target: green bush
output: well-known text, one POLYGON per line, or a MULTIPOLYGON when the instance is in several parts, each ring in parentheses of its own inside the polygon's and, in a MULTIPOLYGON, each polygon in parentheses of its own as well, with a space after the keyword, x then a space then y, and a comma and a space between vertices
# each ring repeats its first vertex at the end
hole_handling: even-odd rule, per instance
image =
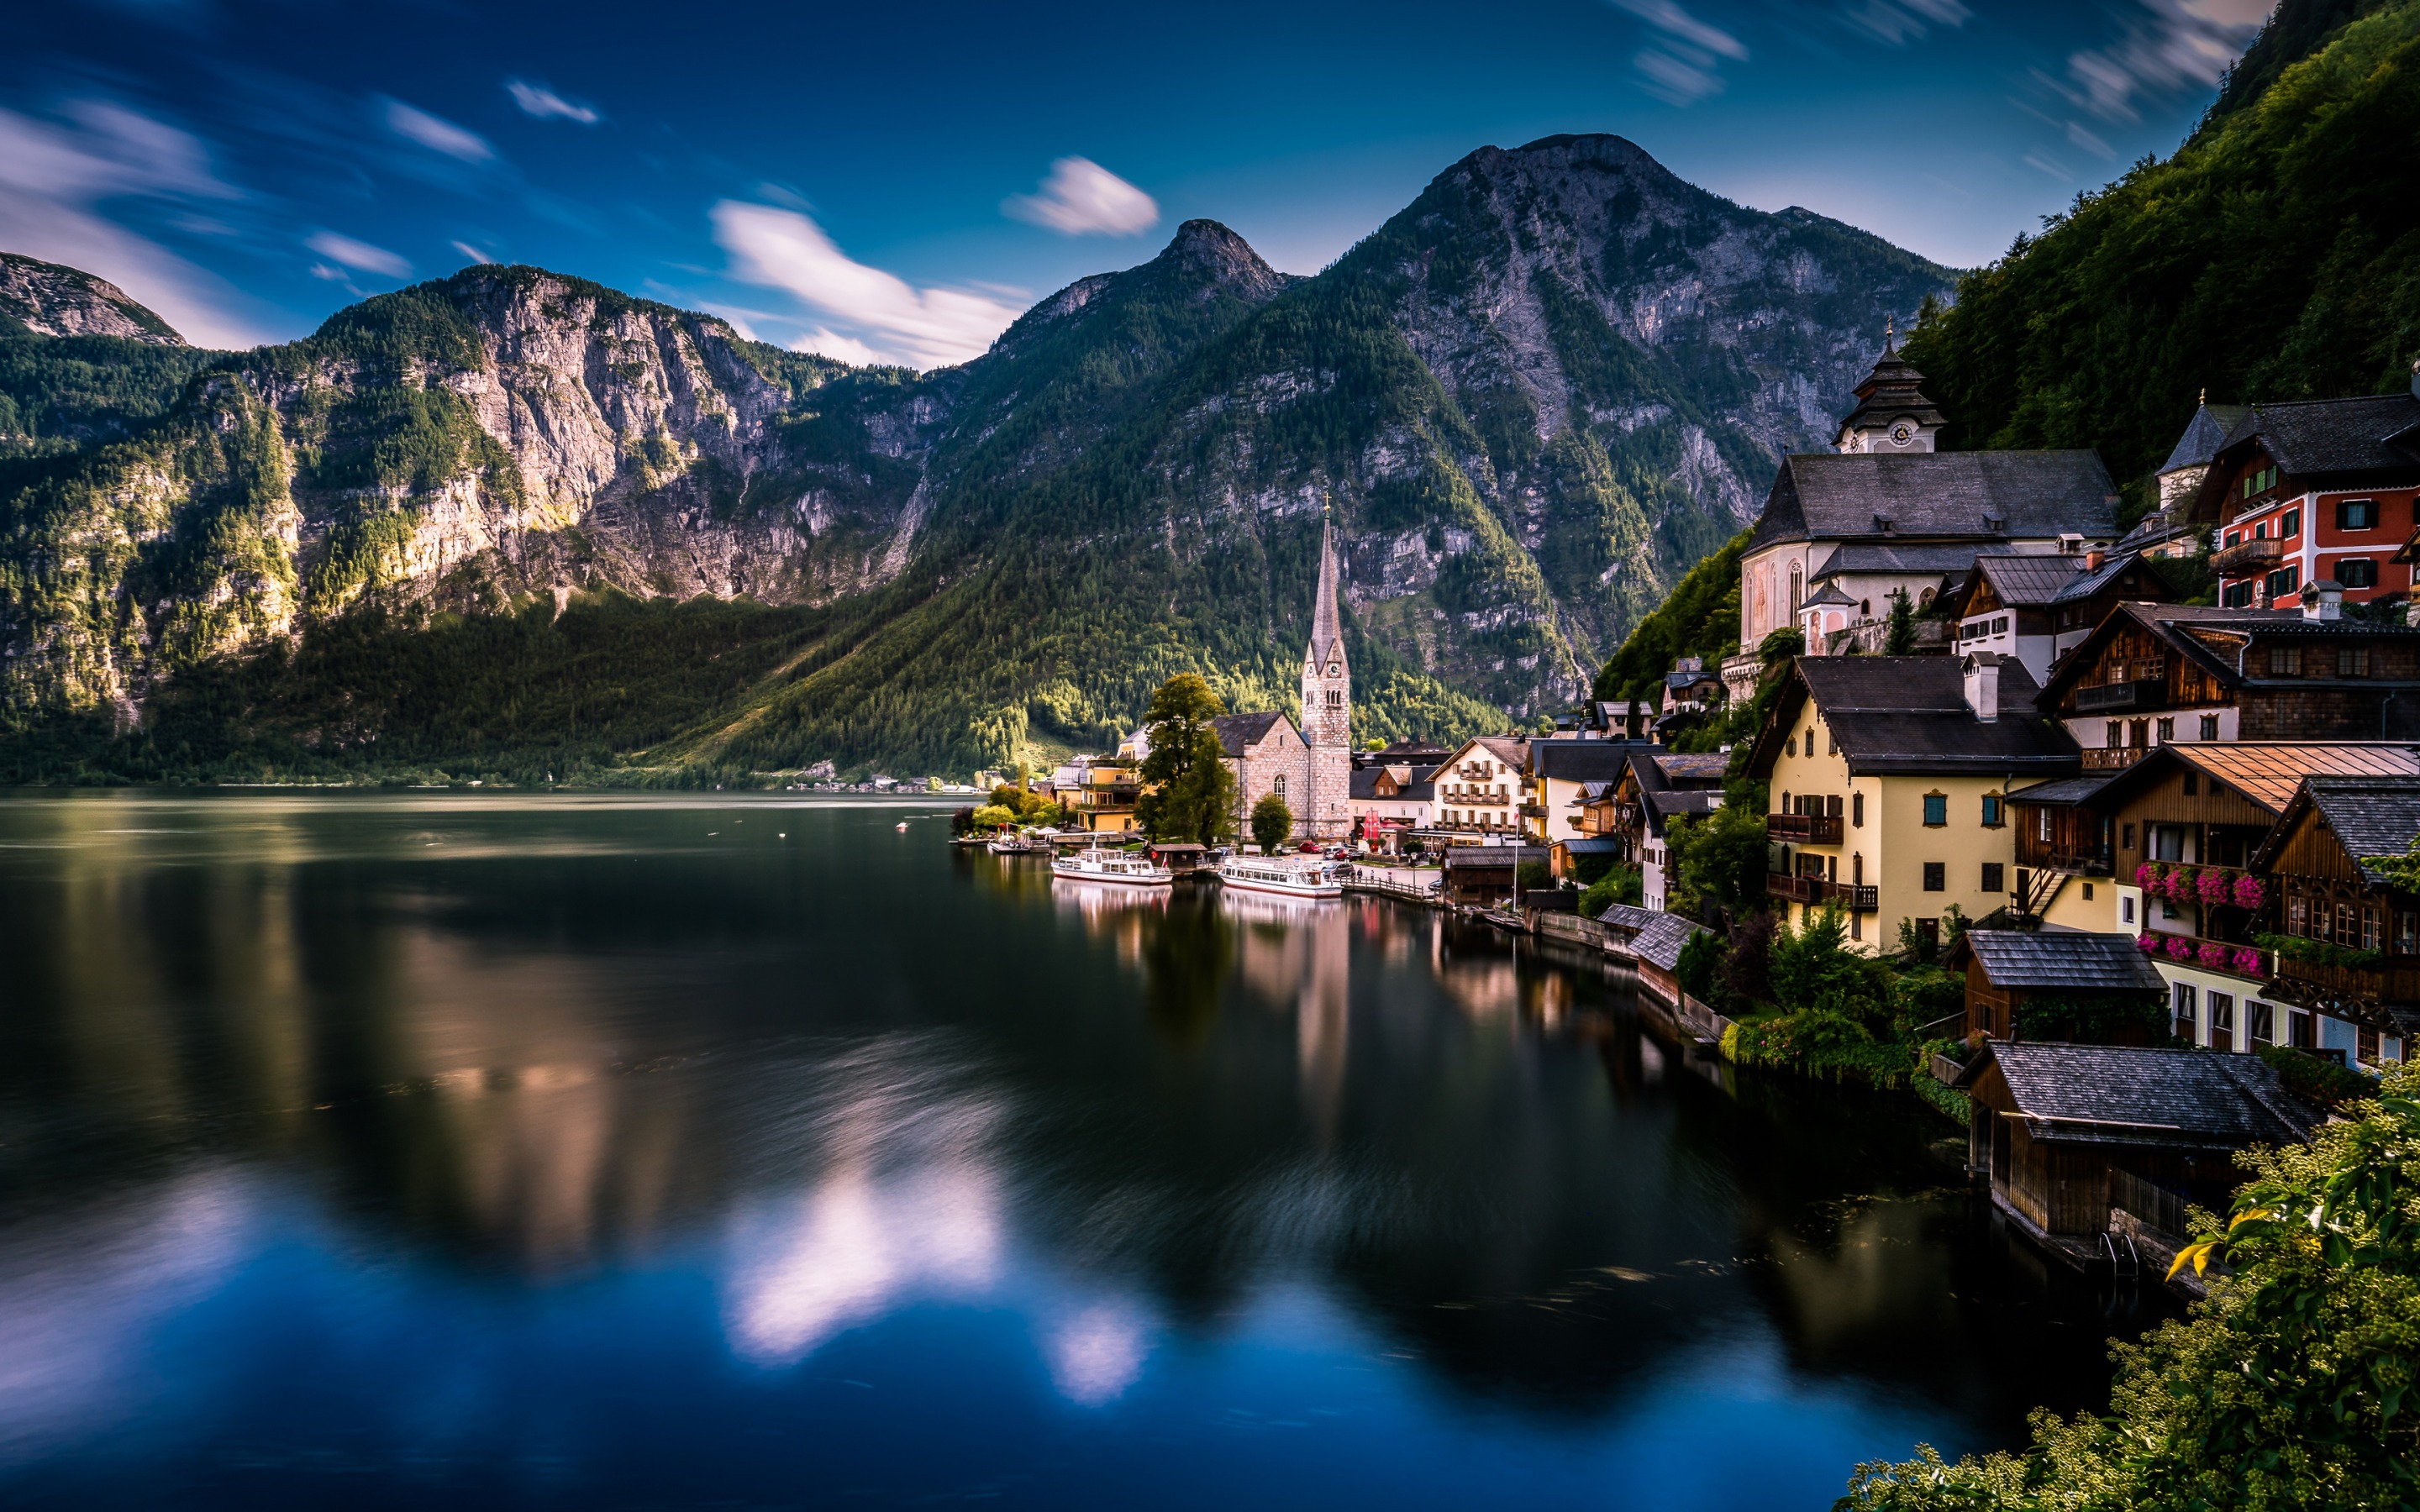
POLYGON ((2288 1046, 2266 1045, 2258 1048, 2259 1057, 2276 1071, 2287 1089, 2299 1099, 2317 1107, 2333 1110, 2348 1101, 2364 1096, 2374 1090, 2376 1084, 2366 1075, 2333 1061, 2288 1046))
POLYGON ((1643 881, 1640 870, 1636 867, 1615 865, 1607 869, 1583 890, 1579 903, 1579 912, 1590 918, 1599 918, 1607 907, 1617 903, 1638 907, 1643 898, 1643 881))

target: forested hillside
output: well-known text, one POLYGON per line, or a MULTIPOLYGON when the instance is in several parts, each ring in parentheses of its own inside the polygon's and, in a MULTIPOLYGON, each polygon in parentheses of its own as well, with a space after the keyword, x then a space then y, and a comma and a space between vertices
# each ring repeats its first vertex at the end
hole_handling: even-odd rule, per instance
POLYGON ((1951 424, 1944 443, 1955 447, 2097 447, 2120 480, 2139 479, 2165 456, 2202 392, 2224 403, 2331 396, 2401 388, 2420 352, 2420 0, 2284 0, 2200 129, 2168 160, 2142 163, 1959 284, 1955 305, 1931 313, 1906 346, 1951 424))

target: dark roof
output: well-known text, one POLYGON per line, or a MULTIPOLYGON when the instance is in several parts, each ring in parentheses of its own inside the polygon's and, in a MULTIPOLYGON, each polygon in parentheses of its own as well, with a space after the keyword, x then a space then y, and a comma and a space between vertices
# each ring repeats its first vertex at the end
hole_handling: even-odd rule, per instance
MULTIPOLYGON (((2266 609, 2184 605, 2128 600, 2118 603, 2084 640, 2069 649, 2052 666, 2041 695, 2046 707, 2054 703, 2094 659, 2099 647, 2130 625, 2139 625, 2196 664, 2223 688, 2236 688, 2247 679, 2239 658, 2249 637, 2376 638, 2420 637, 2420 627, 2347 618, 2331 621, 2305 619, 2298 609, 2266 609)), ((2248 675, 2257 680, 2266 673, 2257 667, 2248 675)), ((2376 679, 2380 686, 2394 686, 2392 680, 2376 679)))
POLYGON ((2046 607, 2062 595, 2084 569, 2084 557, 2061 553, 2029 553, 1979 556, 1972 565, 1976 574, 1992 584, 1994 594, 2010 607, 2046 607))
POLYGON ((1703 932, 1700 927, 1680 916, 1668 913, 1658 913, 1637 932, 1630 942, 1630 949, 1637 958, 1668 973, 1676 972, 1681 952, 1691 937, 1703 932))
POLYGON ((1658 748, 1649 754, 1649 760, 1667 782, 1676 786, 1688 785, 1720 786, 1727 773, 1730 760, 1728 753, 1711 752, 1679 752, 1658 748))
POLYGON ((1854 427, 1872 428, 1899 416, 1912 417, 1919 424, 1937 427, 1945 424, 1945 417, 1919 390, 1924 376, 1904 359, 1886 336, 1885 348, 1867 378, 1854 391, 1860 402, 1836 427, 1836 435, 1854 427))
POLYGON ((1398 763, 1391 765, 1411 765, 1410 779, 1400 793, 1385 799, 1375 792, 1378 778, 1388 769, 1387 764, 1355 768, 1350 773, 1349 797, 1371 801, 1426 802, 1434 799, 1433 766, 1398 763))
POLYGON ((1547 862, 1551 856, 1551 848, 1544 845, 1508 845, 1476 844, 1451 846, 1446 852, 1444 859, 1447 870, 1510 868, 1517 862, 1547 862))
POLYGON ((2273 1070, 2257 1057, 2210 1051, 1994 1041, 1965 1065, 1957 1085, 1971 1086, 1986 1066, 1998 1066, 2017 1110, 2035 1138, 2069 1142, 2230 1149, 2305 1140, 2317 1119, 2286 1093, 2273 1070))
POLYGON ((1287 717, 1280 710, 1215 716, 1212 722, 1225 756, 1242 757, 1249 747, 1265 738, 1272 727, 1287 717))
POLYGON ((1425 764, 1433 765, 1450 753, 1456 748, 1433 741, 1406 737, 1393 742, 1375 752, 1364 754, 1383 759, 1380 764, 1400 764, 1409 762, 1418 765, 1417 757, 1427 756, 1432 759, 1425 764))
POLYGON ((1564 780, 1616 780, 1629 762, 1630 755, 1644 743, 1600 739, 1540 739, 1529 742, 1528 751, 1532 773, 1536 778, 1564 780))
POLYGON ((1859 601, 1851 597, 1834 581, 1824 579, 1819 575, 1818 580, 1823 583, 1822 590, 1803 600, 1800 609, 1834 605, 1846 606, 1855 606, 1859 601))
POLYGON ((2388 876, 2366 864, 2369 857, 2406 856, 2420 832, 2420 777, 2314 777, 2306 779, 2304 791, 2347 852, 2363 862, 2364 876, 2374 885, 2385 885, 2388 876))
POLYGON ((1692 670, 1680 670, 1668 672, 1664 680, 1667 687, 1675 688, 1685 687, 1703 682, 1713 682, 1719 685, 1722 680, 1718 671, 1701 668, 1692 670))
POLYGON ((2249 412, 2249 407, 2237 405, 2212 405, 2203 400, 2167 459, 2157 470, 2162 474, 2209 463, 2226 442, 2228 433, 2249 412))
POLYGON ((1921 574, 1960 575, 1973 570, 1981 557, 2013 555, 2009 544, 1998 541, 1972 541, 1960 543, 1895 545, 1877 542, 1849 542, 1838 547, 1818 566, 1810 582, 1822 582, 1850 574, 1921 574))
POLYGON ((1657 788, 1638 794, 1638 806, 1646 811, 1648 834, 1661 836, 1668 822, 1680 818, 1701 818, 1723 806, 1723 795, 1707 788, 1657 788))
POLYGON ((1960 961, 1971 953, 1994 986, 2165 993, 2165 980, 2131 935, 2043 930, 2039 932, 1967 930, 1951 958, 1960 961))
POLYGON ((1803 454, 1785 456, 1751 539, 1750 551, 1774 542, 1800 539, 1971 537, 1982 543, 2013 538, 2048 538, 2073 532, 2093 539, 2115 539, 2117 490, 2098 455, 2089 451, 1992 451, 1894 454, 1803 454))
POLYGON ((1571 855, 1581 856, 1612 855, 1620 853, 1621 841, 1614 837, 1581 837, 1557 841, 1550 849, 1560 849, 1571 855))
MULTIPOLYGON (((2044 806, 2071 806, 2088 802, 2112 781, 2117 774, 2102 772, 2050 781, 2009 793, 2009 798, 2011 803, 2027 803, 2044 806)), ((2164 746, 2162 749, 2176 748, 2164 746)))
POLYGON ((1598 917, 1599 921, 1611 928, 1635 932, 1644 927, 1660 916, 1659 911, 1617 903, 1607 904, 1598 917))
POLYGON ((2256 442, 2286 473, 2302 476, 2376 471, 2420 473, 2420 451, 2413 448, 2411 433, 2420 423, 2420 396, 2403 392, 2381 395, 2254 405, 2230 427, 2221 452, 2256 442))
MULTIPOLYGON (((2109 554, 2098 569, 2087 568, 2075 574, 2055 595, 2053 603, 2068 603, 2089 599, 2140 563, 2139 554, 2131 551, 2109 554)), ((2145 577, 2164 594, 2167 591, 2167 582, 2155 572, 2147 572, 2145 577)))
POLYGON ((2080 765, 2076 747, 2063 729, 2035 709, 2037 687, 2022 664, 2011 658, 1998 658, 1997 718, 1989 722, 1978 720, 1964 701, 1963 657, 1938 656, 1802 656, 1795 659, 1751 755, 1750 771, 1765 776, 1808 699, 1813 699, 1854 773, 1968 771, 1979 775, 2070 775, 2080 765))
MULTIPOLYGON (((1528 740, 1516 736, 1477 736, 1471 741, 1507 767, 1518 771, 1525 767, 1528 740)), ((1630 743, 1618 743, 1627 748, 1630 743)))

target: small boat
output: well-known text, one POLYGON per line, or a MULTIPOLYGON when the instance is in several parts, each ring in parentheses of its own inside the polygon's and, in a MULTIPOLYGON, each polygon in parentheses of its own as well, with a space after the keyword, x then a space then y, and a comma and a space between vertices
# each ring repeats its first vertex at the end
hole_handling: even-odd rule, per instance
POLYGON ((908 822, 903 821, 896 824, 894 827, 896 831, 904 832, 908 830, 909 826, 908 822))
POLYGON ((1059 879, 1152 887, 1172 886, 1173 872, 1140 855, 1095 848, 1054 858, 1053 874, 1059 879))
POLYGON ((1341 898, 1343 891, 1342 869, 1323 862, 1307 862, 1280 857, 1252 857, 1232 856, 1219 863, 1218 872, 1222 887, 1242 891, 1263 892, 1298 898, 1341 898))
POLYGON ((996 855, 1025 855, 1042 849, 1047 842, 1038 841, 1028 835, 1013 831, 1003 830, 985 842, 987 852, 996 855))

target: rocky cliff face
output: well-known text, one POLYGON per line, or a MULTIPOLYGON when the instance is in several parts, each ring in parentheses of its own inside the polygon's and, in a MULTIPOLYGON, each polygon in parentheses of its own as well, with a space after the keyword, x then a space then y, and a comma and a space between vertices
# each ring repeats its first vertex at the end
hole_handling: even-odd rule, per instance
POLYGON ((830 757, 974 765, 1042 740, 1087 744, 1134 717, 1157 679, 1197 666, 1241 706, 1285 702, 1303 632, 1322 504, 1342 533, 1367 733, 1445 730, 1544 711, 1578 693, 1629 623, 1748 517, 1780 452, 1822 444, 1892 314, 1946 286, 1946 270, 1800 210, 1765 216, 1691 189, 1619 138, 1567 138, 1472 155, 1318 279, 1279 275, 1226 227, 1195 221, 1141 268, 1083 279, 1035 305, 981 360, 930 375, 857 369, 743 341, 724 323, 533 269, 482 268, 351 307, 303 342, 217 360, 168 415, 0 494, 0 642, 9 705, 26 713, 112 706, 131 724, 163 677, 369 609, 405 625, 434 611, 491 612, 595 591, 829 608, 831 630, 695 750, 770 767, 830 757))
POLYGON ((0 315, 15 320, 35 333, 52 336, 111 336, 155 345, 182 347, 185 341, 167 322, 111 284, 80 270, 0 252, 0 315))

